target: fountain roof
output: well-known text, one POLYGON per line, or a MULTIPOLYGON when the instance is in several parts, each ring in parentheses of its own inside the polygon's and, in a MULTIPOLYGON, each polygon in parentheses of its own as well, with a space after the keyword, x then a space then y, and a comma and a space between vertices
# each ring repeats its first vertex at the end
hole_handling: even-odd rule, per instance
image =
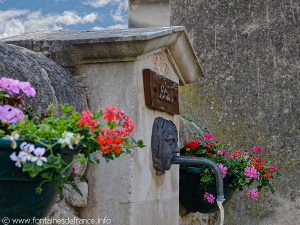
POLYGON ((165 50, 170 57, 170 61, 176 69, 182 83, 184 84, 192 82, 202 75, 202 71, 197 58, 185 31, 185 28, 181 26, 175 26, 171 27, 162 27, 112 30, 105 30, 79 31, 69 30, 47 31, 42 31, 1 39, 0 41, 21 46, 38 52, 42 52, 61 65, 67 67, 75 67, 85 63, 91 63, 117 61, 133 61, 147 53, 161 48, 165 48, 165 50))

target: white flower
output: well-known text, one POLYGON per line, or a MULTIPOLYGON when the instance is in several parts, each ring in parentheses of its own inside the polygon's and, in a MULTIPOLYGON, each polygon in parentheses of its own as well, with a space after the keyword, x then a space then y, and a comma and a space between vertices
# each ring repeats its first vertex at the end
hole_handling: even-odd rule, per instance
POLYGON ((11 160, 17 162, 14 164, 18 167, 20 167, 22 166, 22 162, 26 162, 28 161, 33 163, 35 162, 37 166, 42 166, 43 164, 43 163, 47 162, 47 158, 42 156, 45 154, 45 148, 39 148, 41 147, 34 148, 36 147, 32 144, 28 144, 30 143, 23 142, 20 146, 21 151, 20 151, 18 155, 16 155, 16 152, 13 152, 10 156, 10 158, 11 160))
POLYGON ((18 157, 23 161, 21 162, 32 161, 33 156, 32 153, 33 152, 35 148, 34 145, 30 144, 26 143, 28 142, 24 142, 20 145, 20 149, 23 151, 20 151, 18 157))
POLYGON ((29 153, 25 151, 20 151, 18 155, 18 156, 21 160, 22 162, 31 161, 32 159, 32 154, 29 153))
POLYGON ((34 152, 35 156, 32 156, 31 161, 32 162, 37 162, 35 163, 39 166, 42 166, 44 162, 47 162, 47 158, 42 156, 45 154, 45 148, 41 148, 39 147, 35 149, 34 152))
POLYGON ((21 162, 22 163, 21 157, 20 159, 16 154, 16 152, 13 152, 10 156, 10 158, 11 160, 17 162, 14 164, 18 167, 21 167, 22 166, 21 162))
POLYGON ((33 152, 35 148, 33 144, 28 144, 27 142, 23 142, 20 146, 20 148, 21 150, 26 152, 31 153, 33 152))
POLYGON ((45 148, 41 148, 39 147, 34 150, 34 154, 37 156, 43 156, 45 153, 45 148))
POLYGON ((61 146, 67 145, 69 149, 74 149, 73 145, 77 145, 79 143, 80 139, 81 139, 79 134, 77 134, 70 132, 65 131, 62 135, 62 138, 59 139, 58 142, 63 145, 61 146))

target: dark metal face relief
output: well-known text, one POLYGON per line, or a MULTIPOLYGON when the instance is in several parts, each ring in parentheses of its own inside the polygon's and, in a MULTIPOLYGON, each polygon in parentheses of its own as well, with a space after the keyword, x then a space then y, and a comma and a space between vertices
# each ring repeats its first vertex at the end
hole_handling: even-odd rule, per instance
POLYGON ((149 69, 144 69, 143 72, 144 86, 145 102, 148 107, 154 109, 169 113, 173 115, 178 115, 179 113, 178 87, 177 83, 169 79, 164 77, 149 69))
POLYGON ((151 149, 152 147, 152 156, 154 167, 156 170, 156 175, 160 175, 164 174, 165 170, 169 170, 171 166, 171 160, 175 153, 178 148, 178 133, 177 129, 175 125, 172 121, 168 120, 159 117, 155 119, 152 130, 151 149))

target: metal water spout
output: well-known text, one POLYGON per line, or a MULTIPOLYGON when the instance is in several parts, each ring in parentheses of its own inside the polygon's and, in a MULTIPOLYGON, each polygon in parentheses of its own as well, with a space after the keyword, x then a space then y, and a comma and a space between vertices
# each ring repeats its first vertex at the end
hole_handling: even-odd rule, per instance
POLYGON ((211 168, 214 171, 216 179, 216 183, 217 197, 216 201, 225 201, 223 185, 223 179, 222 174, 217 164, 214 162, 206 158, 201 157, 197 157, 177 156, 173 156, 171 162, 173 164, 188 165, 192 165, 207 166, 211 168))
POLYGON ((152 130, 152 136, 151 143, 153 164, 157 175, 161 175, 165 173, 165 171, 170 169, 173 164, 188 165, 203 166, 207 166, 211 168, 214 172, 216 179, 217 199, 215 200, 222 202, 226 199, 224 197, 223 180, 222 173, 217 164, 209 159, 201 157, 197 157, 177 156, 180 151, 178 148, 178 133, 177 129, 175 125, 172 121, 168 120, 159 117, 155 119, 152 130))

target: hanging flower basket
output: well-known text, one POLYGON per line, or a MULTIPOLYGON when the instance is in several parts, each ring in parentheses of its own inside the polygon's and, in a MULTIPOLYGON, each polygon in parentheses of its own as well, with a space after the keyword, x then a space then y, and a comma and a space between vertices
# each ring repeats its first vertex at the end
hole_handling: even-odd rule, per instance
MULTIPOLYGON (((13 151, 20 153, 20 146, 23 141, 18 140, 16 143, 18 147, 15 150, 10 147, 11 141, 7 139, 0 138, 0 161, 1 159, 0 168, 0 218, 5 218, 3 217, 12 218, 29 219, 45 217, 55 202, 57 195, 56 186, 52 183, 46 183, 42 185, 43 191, 38 195, 35 190, 40 184, 42 180, 40 177, 32 178, 27 174, 23 172, 21 168, 15 166, 15 162, 9 158, 13 151)), ((58 148, 54 150, 61 154, 64 160, 70 162, 71 162, 76 151, 71 151, 66 149, 62 150, 58 148)))
MULTIPOLYGON (((56 191, 62 198, 64 188, 66 184, 70 185, 81 194, 77 186, 77 180, 75 180, 76 170, 73 166, 73 158, 80 163, 99 163, 102 156, 107 161, 120 157, 123 154, 130 154, 134 148, 144 146, 142 140, 136 141, 131 136, 134 126, 131 117, 121 110, 114 106, 92 112, 88 109, 80 113, 74 111, 72 106, 66 104, 60 105, 56 109, 52 103, 44 114, 37 114, 30 112, 30 108, 25 103, 24 97, 34 97, 37 93, 30 83, 3 77, 0 80, 0 202, 0 220, 6 217, 10 220, 18 218, 23 219, 31 219, 31 224, 35 223, 32 219, 38 219, 46 216, 56 199, 56 191)), ((79 180, 84 178, 77 175, 79 180)))
MULTIPOLYGON (((179 197, 180 203, 188 212, 192 213, 196 212, 207 213, 213 213, 219 210, 216 202, 212 203, 212 204, 205 200, 204 199, 205 192, 212 194, 215 196, 217 195, 216 187, 216 183, 214 181, 209 185, 205 187, 201 186, 200 182, 199 182, 202 174, 201 172, 201 168, 197 167, 187 167, 181 166, 180 168, 179 193, 179 197)), ((231 177, 227 177, 223 179, 224 185, 224 194, 225 198, 224 205, 233 195, 234 191, 230 189, 229 185, 231 177)))
MULTIPOLYGON (((252 200, 258 199, 261 191, 269 189, 273 194, 273 181, 280 174, 277 170, 277 167, 270 162, 270 161, 257 156, 263 149, 258 146, 253 146, 251 151, 228 148, 218 140, 214 140, 212 134, 204 133, 204 134, 186 143, 185 147, 181 149, 181 154, 186 156, 195 157, 203 157, 215 162, 218 166, 222 174, 224 186, 225 203, 231 198, 235 190, 241 191, 246 189, 247 196, 252 200)), ((218 210, 216 199, 216 186, 214 173, 210 168, 204 167, 185 167, 181 166, 180 171, 180 203, 190 212, 212 213, 218 210)))

